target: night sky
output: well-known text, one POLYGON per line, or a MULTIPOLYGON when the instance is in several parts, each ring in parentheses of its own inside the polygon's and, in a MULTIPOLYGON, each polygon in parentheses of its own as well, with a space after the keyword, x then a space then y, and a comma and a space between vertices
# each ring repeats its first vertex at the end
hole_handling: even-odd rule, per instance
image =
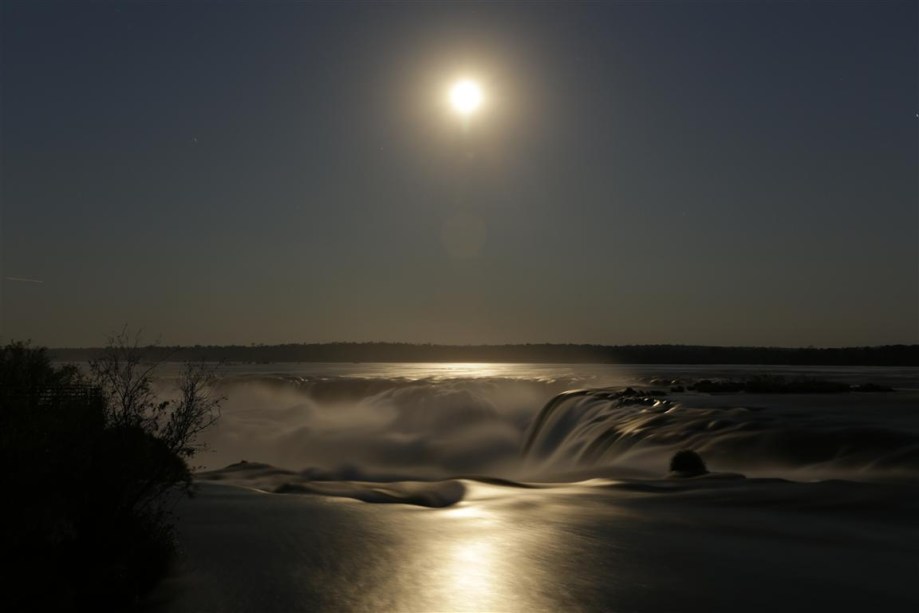
POLYGON ((917 2, 481 3, 104 2, 59 4, 2 0, 2 340, 29 338, 52 347, 98 345, 125 323, 169 345, 383 340, 444 343, 558 342, 826 346, 919 343, 919 10, 917 2), (465 122, 447 105, 447 88, 460 76, 476 79, 484 90, 484 105, 465 122))

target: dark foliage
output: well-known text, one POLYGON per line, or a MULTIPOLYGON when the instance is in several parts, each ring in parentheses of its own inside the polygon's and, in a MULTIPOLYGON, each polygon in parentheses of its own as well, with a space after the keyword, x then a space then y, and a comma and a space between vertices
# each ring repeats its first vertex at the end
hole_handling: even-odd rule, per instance
MULTIPOLYGON (((114 400, 111 388, 83 377, 72 367, 53 367, 44 351, 17 342, 0 349, 0 456, 4 497, 0 535, 8 563, 0 605, 5 610, 127 610, 166 573, 174 545, 168 510, 190 483, 190 472, 185 460, 191 453, 193 435, 212 420, 215 402, 202 397, 200 386, 194 388, 193 401, 199 403, 189 410, 187 401, 149 407, 150 395, 134 407, 137 419, 120 419, 125 409, 114 400), (163 429, 140 417, 156 408, 165 419, 163 429), (185 413, 178 421, 172 415, 185 413)), ((127 379, 149 390, 149 370, 127 379)))

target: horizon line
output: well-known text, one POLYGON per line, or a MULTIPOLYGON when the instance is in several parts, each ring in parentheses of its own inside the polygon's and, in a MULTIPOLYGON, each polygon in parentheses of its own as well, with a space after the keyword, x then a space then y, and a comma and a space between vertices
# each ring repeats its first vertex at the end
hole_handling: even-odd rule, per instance
MULTIPOLYGON (((667 347, 723 349, 815 350, 836 350, 869 349, 900 347, 919 347, 919 342, 907 343, 887 343, 875 345, 849 345, 827 346, 805 345, 799 346, 761 345, 727 345, 683 343, 638 343, 616 344, 581 342, 522 342, 500 343, 470 343, 464 344, 452 343, 391 341, 312 341, 308 342, 284 342, 272 343, 252 342, 248 343, 204 344, 199 343, 189 344, 148 343, 138 346, 145 348, 182 348, 213 347, 260 348, 302 346, 319 346, 342 345, 362 346, 376 345, 451 348, 496 348, 519 347, 583 347, 606 348, 648 348, 667 347)), ((61 346, 41 345, 50 350, 71 350, 103 349, 107 345, 79 346, 61 346)))

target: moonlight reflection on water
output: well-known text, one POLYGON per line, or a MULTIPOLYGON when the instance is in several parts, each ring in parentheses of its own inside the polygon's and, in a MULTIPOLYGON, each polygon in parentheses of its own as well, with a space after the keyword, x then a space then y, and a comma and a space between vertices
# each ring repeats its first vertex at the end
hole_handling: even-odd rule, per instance
MULTIPOLYGON (((664 411, 653 398, 598 399, 563 407, 545 424, 534 452, 548 447, 537 463, 558 467, 562 451, 622 429, 622 449, 613 444, 585 474, 533 476, 517 483, 490 469, 521 461, 525 433, 547 400, 563 388, 624 384, 641 389, 653 379, 745 376, 751 369, 739 367, 616 367, 608 365, 359 364, 355 365, 287 365, 228 374, 230 399, 212 445, 229 461, 252 460, 200 476, 200 496, 179 506, 181 539, 188 558, 159 593, 163 611, 496 611, 639 610, 643 611, 780 610, 788 607, 845 610, 910 610, 919 603, 910 588, 916 576, 916 480, 888 481, 892 473, 880 466, 862 467, 879 445, 888 453, 903 451, 889 467, 909 469, 911 444, 917 435, 915 369, 810 368, 796 372, 838 381, 874 381, 901 388, 896 393, 784 395, 670 393, 667 398, 677 409, 664 411), (722 456, 702 451, 712 470, 745 472, 752 479, 723 474, 695 479, 667 479, 667 457, 688 437, 723 445, 722 456), (836 443, 865 447, 840 479, 820 481, 832 469, 801 436, 803 428, 830 453, 836 443), (619 473, 624 457, 641 464, 641 474, 619 473), (777 462, 756 463, 778 453, 789 464, 779 471, 777 462), (747 441, 752 432, 761 444, 752 454, 747 441), (809 452, 798 459, 787 440, 809 452)), ((758 367, 755 371, 786 375, 786 369, 758 367)))

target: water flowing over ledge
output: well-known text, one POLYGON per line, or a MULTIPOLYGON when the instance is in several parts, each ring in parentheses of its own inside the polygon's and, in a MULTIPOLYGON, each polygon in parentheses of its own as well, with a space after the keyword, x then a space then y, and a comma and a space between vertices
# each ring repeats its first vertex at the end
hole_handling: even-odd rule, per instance
MULTIPOLYGON (((717 382, 718 370, 688 367, 652 368, 637 372, 603 366, 439 365, 397 367, 390 365, 354 365, 350 377, 346 366, 328 376, 290 371, 233 373, 223 378, 218 391, 227 397, 220 424, 207 435, 211 451, 200 458, 210 470, 247 460, 282 467, 312 481, 382 482, 441 481, 464 475, 517 481, 578 480, 596 476, 653 479, 666 475, 670 455, 686 447, 701 453, 712 471, 807 480, 833 478, 868 480, 916 477, 919 472, 919 396, 915 391, 805 394, 703 393, 694 390, 701 379, 717 382)), ((836 386, 878 381, 891 386, 911 379, 902 369, 827 370, 825 378, 836 386)))
POLYGON ((717 398, 686 396, 674 400, 646 395, 629 388, 622 390, 576 390, 555 396, 539 413, 528 432, 523 449, 525 460, 543 471, 603 466, 634 466, 663 465, 669 455, 684 447, 698 451, 714 466, 736 471, 817 476, 846 476, 852 478, 919 477, 919 431, 877 414, 873 421, 859 416, 858 405, 845 406, 849 398, 738 396, 717 398))

